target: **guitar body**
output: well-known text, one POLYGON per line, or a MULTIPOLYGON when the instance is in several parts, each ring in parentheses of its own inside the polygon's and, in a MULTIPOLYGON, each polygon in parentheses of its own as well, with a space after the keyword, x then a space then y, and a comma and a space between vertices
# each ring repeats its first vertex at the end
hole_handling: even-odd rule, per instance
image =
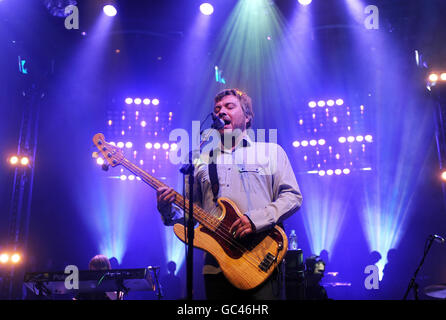
MULTIPOLYGON (((241 239, 234 239, 229 230, 232 225, 242 214, 237 207, 234 202, 226 198, 219 198, 218 203, 222 212, 218 224, 214 230, 207 228, 200 224, 194 231, 194 241, 193 246, 209 253, 217 260, 225 276, 235 287, 245 290, 253 289, 263 283, 272 273, 277 265, 281 262, 287 251, 288 241, 283 229, 277 226, 272 229, 262 232, 249 235, 241 239)), ((182 224, 174 224, 174 231, 178 238, 184 242, 186 238, 185 229, 182 224)))

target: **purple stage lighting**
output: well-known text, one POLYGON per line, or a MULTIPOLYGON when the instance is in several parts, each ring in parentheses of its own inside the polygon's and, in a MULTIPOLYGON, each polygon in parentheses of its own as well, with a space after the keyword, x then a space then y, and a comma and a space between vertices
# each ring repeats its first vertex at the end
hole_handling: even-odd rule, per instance
POLYGON ((159 104, 159 100, 155 98, 155 99, 152 100, 152 104, 156 106, 159 104))
POLYGON ((144 105, 149 105, 151 101, 149 100, 151 99, 145 98, 143 101, 144 105))
POLYGON ((132 104, 133 103, 133 99, 129 97, 125 99, 125 103, 128 104, 132 104))
POLYGON ((312 108, 316 107, 316 102, 314 101, 310 101, 308 105, 311 109, 312 108))
POLYGON ((103 8, 103 12, 108 16, 112 17, 116 15, 117 13, 117 12, 116 8, 112 5, 105 5, 103 8))
POLYGON ((139 98, 135 98, 134 101, 135 104, 137 105, 141 104, 142 100, 139 98))
POLYGON ((200 10, 202 14, 207 15, 211 15, 214 11, 214 9, 212 5, 208 3, 204 3, 200 5, 200 10))
POLYGON ((341 99, 337 99, 336 101, 336 105, 340 106, 343 105, 344 101, 341 99))

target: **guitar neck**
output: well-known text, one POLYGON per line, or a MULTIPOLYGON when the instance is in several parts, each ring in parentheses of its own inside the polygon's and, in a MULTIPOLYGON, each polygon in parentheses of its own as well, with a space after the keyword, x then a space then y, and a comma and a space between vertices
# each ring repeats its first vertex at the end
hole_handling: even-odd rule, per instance
MULTIPOLYGON (((166 184, 160 181, 128 160, 124 158, 121 163, 121 165, 137 176, 141 178, 141 180, 156 190, 161 187, 168 187, 166 184)), ((202 209, 202 208, 195 204, 193 204, 193 214, 195 219, 200 223, 208 228, 213 229, 217 223, 217 219, 202 209)), ((174 190, 175 196, 174 204, 183 209, 186 215, 190 214, 189 213, 189 200, 184 198, 182 195, 175 191, 174 190)))

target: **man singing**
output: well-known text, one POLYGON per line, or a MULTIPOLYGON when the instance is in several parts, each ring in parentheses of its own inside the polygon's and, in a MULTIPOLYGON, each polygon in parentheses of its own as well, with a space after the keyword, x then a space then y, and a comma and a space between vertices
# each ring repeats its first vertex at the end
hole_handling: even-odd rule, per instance
MULTIPOLYGON (((302 203, 302 196, 289 160, 283 149, 275 143, 255 142, 248 136, 248 131, 251 127, 254 116, 251 99, 247 94, 237 89, 226 89, 216 95, 214 102, 214 112, 224 123, 224 127, 220 129, 221 143, 208 155, 202 155, 216 163, 213 175, 210 161, 200 161, 195 168, 194 202, 208 212, 215 212, 216 198, 225 197, 231 199, 237 206, 243 214, 232 225, 229 231, 235 239, 245 238, 251 234, 273 228, 276 224, 280 224, 298 210, 302 203), (211 181, 211 176, 217 177, 217 183, 211 181)), ((211 300, 220 299, 272 300, 280 298, 277 270, 262 285, 250 290, 241 290, 233 286, 224 276, 216 260, 210 255, 206 253, 203 271, 207 298, 211 300)), ((177 206, 172 204, 175 199, 175 194, 172 188, 162 187, 157 190, 157 205, 165 225, 170 225, 182 217, 182 212, 177 206)))

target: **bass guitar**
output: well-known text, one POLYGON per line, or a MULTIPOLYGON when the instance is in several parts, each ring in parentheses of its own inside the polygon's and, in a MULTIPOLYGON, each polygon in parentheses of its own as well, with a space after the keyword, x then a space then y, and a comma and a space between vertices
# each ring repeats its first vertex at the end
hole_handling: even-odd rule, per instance
MULTIPOLYGON (((287 251, 288 240, 282 228, 276 226, 268 230, 252 234, 236 240, 229 232, 231 226, 242 214, 234 202, 227 198, 222 197, 217 200, 220 210, 219 217, 207 212, 195 203, 193 207, 194 217, 199 224, 194 230, 193 246, 209 253, 217 260, 224 275, 235 287, 245 290, 253 289, 263 283, 272 273, 277 266, 283 259, 287 251)), ((149 174, 125 158, 121 149, 105 141, 104 134, 98 133, 93 138, 93 142, 109 165, 113 167, 121 165, 140 178, 144 182, 155 189, 166 186, 165 184, 149 174)), ((176 191, 174 203, 187 214, 189 210, 189 201, 176 191)), ((174 232, 181 241, 186 242, 187 236, 184 226, 178 223, 173 226, 174 232)))

